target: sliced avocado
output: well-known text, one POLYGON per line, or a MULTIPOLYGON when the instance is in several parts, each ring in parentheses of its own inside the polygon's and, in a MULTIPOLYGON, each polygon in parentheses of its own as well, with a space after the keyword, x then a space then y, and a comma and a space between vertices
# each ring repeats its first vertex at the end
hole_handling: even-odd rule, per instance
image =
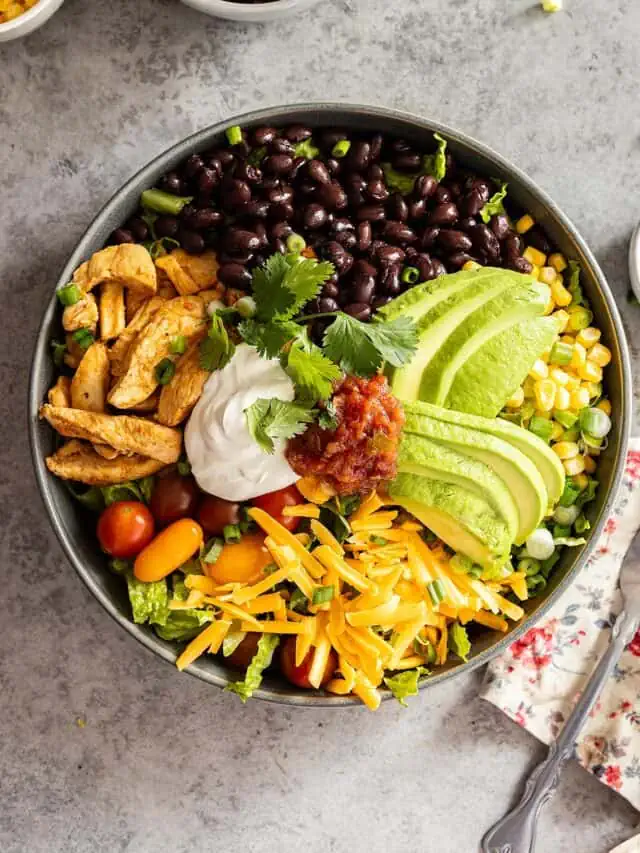
POLYGON ((486 499, 506 523, 511 541, 515 540, 518 533, 519 523, 519 512, 511 493, 501 478, 491 467, 479 459, 475 459, 466 454, 466 449, 462 452, 432 441, 424 436, 405 432, 400 444, 397 463, 399 472, 419 474, 433 480, 455 483, 486 499))
MULTIPOLYGON (((548 496, 542 476, 529 458, 509 443, 494 436, 466 426, 441 421, 424 414, 419 415, 407 410, 401 449, 407 442, 411 447, 411 438, 421 439, 426 438, 440 446, 440 450, 446 452, 447 448, 453 449, 459 454, 482 463, 490 469, 508 491, 517 509, 517 522, 513 537, 515 544, 521 544, 540 523, 548 507, 548 496)), ((494 489, 493 481, 478 479, 478 483, 489 489, 494 489)), ((491 498, 486 494, 486 500, 491 498)))
MULTIPOLYGON (((481 349, 488 340, 527 320, 542 315, 549 300, 550 292, 547 286, 536 281, 527 281, 523 276, 523 282, 504 291, 470 314, 449 337, 429 364, 428 370, 424 372, 420 386, 419 399, 443 406, 457 373, 466 362, 481 356, 481 349)), ((499 383, 500 389, 505 387, 501 377, 491 376, 491 384, 499 383)), ((501 407, 514 389, 507 388, 501 407)), ((484 387, 489 383, 485 380, 484 387)))
POLYGON ((447 408, 491 418, 496 416, 510 396, 523 382, 536 359, 546 350, 550 348, 557 335, 557 323, 553 317, 537 317, 518 324, 496 334, 479 347, 457 372, 442 404, 447 408))
POLYGON ((458 290, 431 308, 418 322, 418 344, 416 352, 408 365, 392 371, 390 383, 393 393, 400 398, 412 400, 419 399, 420 387, 425 370, 446 340, 470 314, 512 285, 510 276, 500 276, 486 275, 476 279, 472 287, 468 286, 458 290))
POLYGON ((392 501, 410 512, 455 551, 464 554, 480 565, 488 568, 505 561, 509 555, 511 540, 506 524, 486 500, 462 486, 409 473, 400 473, 390 485, 389 492, 392 501))
POLYGON ((487 418, 447 409, 418 401, 403 403, 408 420, 410 415, 423 415, 450 424, 469 427, 480 432, 502 439, 529 458, 541 476, 548 495, 549 505, 554 505, 564 490, 565 474, 560 460, 547 444, 531 432, 500 418, 487 418))

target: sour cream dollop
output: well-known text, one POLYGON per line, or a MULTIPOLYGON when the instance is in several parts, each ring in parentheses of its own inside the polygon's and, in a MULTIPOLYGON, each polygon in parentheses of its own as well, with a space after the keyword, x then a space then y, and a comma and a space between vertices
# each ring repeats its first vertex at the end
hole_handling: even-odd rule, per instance
POLYGON ((185 445, 192 472, 200 488, 213 495, 232 501, 244 501, 287 486, 299 479, 284 456, 285 441, 276 441, 274 454, 266 454, 251 436, 244 411, 259 398, 277 398, 284 401, 293 401, 295 394, 294 385, 282 368, 278 360, 261 358, 254 347, 242 343, 237 348, 231 361, 221 370, 213 372, 204 385, 203 392, 190 417, 185 430, 185 445))

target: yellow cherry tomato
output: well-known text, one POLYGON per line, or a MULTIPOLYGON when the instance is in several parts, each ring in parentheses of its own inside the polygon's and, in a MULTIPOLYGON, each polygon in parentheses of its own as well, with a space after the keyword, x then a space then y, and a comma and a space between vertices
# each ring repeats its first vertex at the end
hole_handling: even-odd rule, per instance
POLYGON ((137 579, 144 582, 158 581, 177 569, 191 557, 202 546, 204 541, 203 530, 197 522, 191 519, 185 518, 177 521, 167 527, 146 546, 136 557, 134 565, 134 574, 137 579))
POLYGON ((212 564, 203 563, 203 568, 206 574, 220 584, 233 583, 253 583, 261 579, 263 568, 271 563, 272 559, 264 543, 264 537, 261 533, 245 534, 239 543, 225 544, 218 559, 212 564))

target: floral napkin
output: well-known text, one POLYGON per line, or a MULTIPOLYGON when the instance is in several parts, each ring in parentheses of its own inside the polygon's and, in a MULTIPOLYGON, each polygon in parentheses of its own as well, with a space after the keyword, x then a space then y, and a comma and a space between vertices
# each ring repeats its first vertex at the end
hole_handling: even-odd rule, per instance
MULTIPOLYGON (((612 623, 621 606, 617 582, 619 568, 632 537, 640 525, 640 438, 631 442, 622 486, 611 516, 607 521, 601 539, 587 564, 574 582, 539 623, 509 647, 508 651, 489 666, 481 695, 505 712, 508 716, 545 743, 549 743, 556 737, 592 670, 608 644, 612 623)), ((627 648, 580 736, 576 756, 580 763, 604 783, 619 792, 636 808, 640 810, 640 630, 627 648)))

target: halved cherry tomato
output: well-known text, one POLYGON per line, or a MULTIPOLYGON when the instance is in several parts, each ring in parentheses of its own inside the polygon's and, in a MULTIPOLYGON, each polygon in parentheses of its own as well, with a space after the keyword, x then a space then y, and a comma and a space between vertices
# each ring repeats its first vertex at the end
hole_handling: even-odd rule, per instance
POLYGON ((136 501, 119 501, 110 505, 101 513, 97 527, 97 535, 102 549, 113 557, 126 559, 133 557, 145 548, 152 539, 154 534, 154 520, 150 511, 143 503, 136 501))
POLYGON ((203 567, 206 574, 220 584, 236 582, 252 584, 261 579, 263 568, 272 562, 272 558, 264 544, 265 536, 261 533, 244 534, 240 542, 225 544, 216 562, 211 564, 203 563, 203 567))
POLYGON ((251 662, 257 650, 260 634, 256 632, 247 633, 247 634, 234 651, 227 657, 223 660, 233 667, 245 670, 251 662))
POLYGON ((139 581, 150 582, 162 579, 177 569, 184 563, 202 546, 204 539, 202 528, 193 519, 181 519, 168 526, 151 541, 137 556, 134 565, 134 575, 139 581))
POLYGON ((240 504, 215 497, 211 495, 208 495, 203 498, 198 509, 197 518, 206 533, 211 536, 222 536, 225 526, 237 524, 240 520, 240 504))
POLYGON ((169 524, 181 518, 194 517, 199 499, 199 492, 193 476, 182 476, 176 471, 172 471, 165 475, 157 477, 149 505, 152 513, 158 524, 162 526, 169 524))
POLYGON ((290 516, 283 516, 282 511, 285 506, 291 506, 304 503, 304 500, 295 486, 296 485, 292 485, 285 488, 259 496, 253 499, 252 503, 263 510, 270 515, 289 530, 293 531, 298 527, 300 520, 298 517, 290 516))
MULTIPOLYGON (((295 659, 296 637, 288 637, 280 648, 280 665, 285 678, 293 684, 303 689, 314 689, 308 678, 313 659, 314 649, 310 650, 305 657, 300 666, 296 666, 295 659)), ((337 667, 338 663, 337 655, 331 649, 320 686, 328 683, 337 667)))

